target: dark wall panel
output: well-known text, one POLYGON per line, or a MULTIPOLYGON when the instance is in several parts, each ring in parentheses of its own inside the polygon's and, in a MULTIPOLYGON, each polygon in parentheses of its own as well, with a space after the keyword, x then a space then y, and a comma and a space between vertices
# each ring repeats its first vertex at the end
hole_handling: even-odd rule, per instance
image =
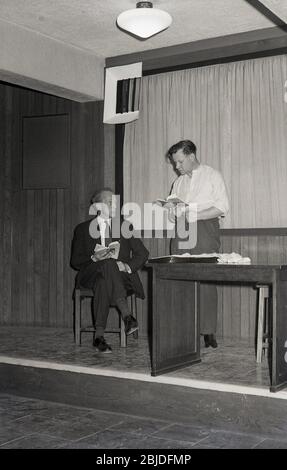
POLYGON ((22 142, 23 164, 23 189, 45 189, 69 188, 70 184, 70 126, 68 114, 58 115, 38 116, 26 116, 22 118, 22 142))

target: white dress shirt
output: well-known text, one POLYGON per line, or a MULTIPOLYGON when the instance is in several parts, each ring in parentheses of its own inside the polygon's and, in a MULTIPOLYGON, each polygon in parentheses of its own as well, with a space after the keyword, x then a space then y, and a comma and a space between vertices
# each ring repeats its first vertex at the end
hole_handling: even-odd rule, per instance
MULTIPOLYGON (((101 245, 106 246, 105 234, 106 230, 106 224, 108 223, 111 231, 111 219, 104 219, 100 216, 97 217, 97 218, 100 231, 101 243, 101 245)), ((131 274, 131 269, 128 263, 124 263, 121 261, 117 261, 118 266, 120 271, 123 271, 128 273, 131 274)))
POLYGON ((100 231, 101 243, 101 245, 106 246, 105 239, 106 224, 107 222, 111 230, 111 219, 104 219, 100 216, 98 216, 97 219, 100 231))
POLYGON ((224 217, 228 212, 229 208, 229 204, 226 187, 222 176, 219 171, 216 170, 207 165, 200 164, 198 168, 193 171, 191 177, 185 174, 180 176, 174 181, 171 192, 175 194, 187 204, 197 204, 197 211, 200 211, 214 207, 222 211, 224 217))

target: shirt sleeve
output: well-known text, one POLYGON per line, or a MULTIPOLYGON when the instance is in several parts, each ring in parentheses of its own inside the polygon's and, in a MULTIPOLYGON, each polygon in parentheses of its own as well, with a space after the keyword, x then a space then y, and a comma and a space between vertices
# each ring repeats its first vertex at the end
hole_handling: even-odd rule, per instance
POLYGON ((222 176, 218 171, 215 171, 212 180, 212 185, 213 189, 212 193, 213 197, 213 206, 223 212, 223 216, 226 216, 229 210, 229 200, 228 198, 226 186, 222 176))

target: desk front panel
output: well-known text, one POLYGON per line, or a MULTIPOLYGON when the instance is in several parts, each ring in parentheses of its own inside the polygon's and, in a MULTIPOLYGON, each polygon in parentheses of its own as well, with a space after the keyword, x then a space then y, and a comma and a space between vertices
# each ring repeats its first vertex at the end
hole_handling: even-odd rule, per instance
POLYGON ((156 375, 187 366, 199 361, 200 352, 199 349, 198 298, 199 300, 197 283, 184 280, 169 280, 154 276, 153 285, 153 343, 152 366, 152 375, 156 375))
POLYGON ((161 279, 183 279, 197 281, 203 281, 231 283, 261 283, 272 284, 274 278, 274 274, 281 266, 255 265, 232 265, 210 264, 191 263, 175 264, 172 263, 168 264, 152 265, 161 279))
POLYGON ((287 286, 286 271, 285 270, 277 272, 276 283, 274 287, 273 300, 273 312, 272 333, 272 344, 273 342, 272 351, 272 366, 271 391, 277 391, 287 386, 287 286))

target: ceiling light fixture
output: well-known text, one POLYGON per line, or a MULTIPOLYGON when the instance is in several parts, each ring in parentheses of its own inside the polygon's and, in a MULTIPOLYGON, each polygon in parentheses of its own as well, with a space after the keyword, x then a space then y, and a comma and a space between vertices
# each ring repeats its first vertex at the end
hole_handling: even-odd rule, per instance
POLYGON ((160 9, 153 8, 153 3, 148 1, 141 1, 136 4, 136 8, 128 10, 120 14, 117 19, 117 25, 122 29, 132 34, 141 38, 146 39, 164 30, 170 26, 172 22, 172 18, 170 14, 160 9))

